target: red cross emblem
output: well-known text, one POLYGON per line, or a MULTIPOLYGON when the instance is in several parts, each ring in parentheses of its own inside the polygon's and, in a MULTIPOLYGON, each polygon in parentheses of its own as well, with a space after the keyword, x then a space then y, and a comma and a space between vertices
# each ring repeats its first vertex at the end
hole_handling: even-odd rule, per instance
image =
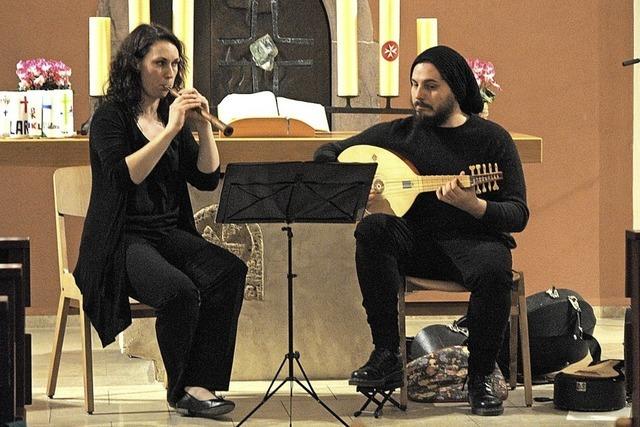
POLYGON ((399 46, 395 41, 391 40, 383 44, 381 48, 381 53, 384 59, 390 62, 392 62, 398 58, 399 52, 399 46))
POLYGON ((28 103, 28 101, 26 96, 24 96, 24 99, 20 101, 20 104, 24 104, 24 113, 27 114, 28 112, 28 107, 27 109, 28 103))

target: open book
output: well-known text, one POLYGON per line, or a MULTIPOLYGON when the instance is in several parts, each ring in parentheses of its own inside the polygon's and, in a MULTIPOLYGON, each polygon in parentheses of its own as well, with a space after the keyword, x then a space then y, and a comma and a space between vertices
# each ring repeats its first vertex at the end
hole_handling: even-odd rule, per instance
POLYGON ((317 131, 329 132, 329 127, 324 107, 319 104, 295 100, 283 97, 276 97, 271 91, 263 91, 250 94, 229 94, 219 103, 217 111, 219 120, 231 125, 236 121, 244 119, 273 118, 295 119, 305 123, 317 131))

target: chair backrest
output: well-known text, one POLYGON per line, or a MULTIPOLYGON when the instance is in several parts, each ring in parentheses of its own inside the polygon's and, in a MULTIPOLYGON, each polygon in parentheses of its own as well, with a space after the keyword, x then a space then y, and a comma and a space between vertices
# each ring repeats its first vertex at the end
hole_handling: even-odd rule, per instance
POLYGON ((67 215, 85 217, 88 207, 91 191, 91 170, 89 166, 75 166, 57 169, 54 173, 53 179, 54 187, 54 200, 57 215, 67 215))
MULTIPOLYGON (((91 170, 89 166, 74 166, 57 169, 54 173, 53 180, 58 257, 61 289, 64 294, 76 298, 81 298, 81 294, 72 275, 68 270, 67 246, 64 217, 68 216, 85 217, 87 212, 91 193, 91 170)), ((130 298, 131 314, 133 318, 150 317, 155 317, 155 309, 134 300, 130 298)))
POLYGON ((68 269, 67 246, 64 218, 65 215, 81 217, 85 217, 87 212, 91 191, 91 171, 89 166, 75 166, 57 169, 53 174, 54 197, 56 231, 60 284, 62 291, 71 282, 76 286, 68 269))

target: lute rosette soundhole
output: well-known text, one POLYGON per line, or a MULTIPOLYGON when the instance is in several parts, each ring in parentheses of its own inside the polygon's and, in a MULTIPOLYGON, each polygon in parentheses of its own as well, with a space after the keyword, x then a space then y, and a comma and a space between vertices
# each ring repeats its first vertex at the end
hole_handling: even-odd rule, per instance
POLYGON ((384 191, 384 183, 381 179, 377 178, 373 180, 373 183, 372 188, 375 193, 380 194, 384 191))

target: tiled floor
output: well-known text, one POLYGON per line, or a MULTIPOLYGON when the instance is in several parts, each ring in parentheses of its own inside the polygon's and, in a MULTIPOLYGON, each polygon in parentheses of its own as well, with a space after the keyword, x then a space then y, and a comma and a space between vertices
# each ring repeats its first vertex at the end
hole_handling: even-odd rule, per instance
MULTIPOLYGON (((70 319, 55 398, 50 400, 45 394, 50 348, 52 340, 52 327, 29 327, 33 336, 33 405, 28 407, 27 423, 30 427, 51 426, 200 426, 207 425, 234 426, 262 400, 270 382, 232 382, 228 395, 238 406, 229 416, 214 420, 182 417, 169 409, 164 398, 165 394, 162 384, 153 382, 153 370, 149 362, 121 355, 116 345, 94 350, 95 413, 91 415, 84 413, 79 336, 79 330, 70 319)), ((369 426, 513 426, 517 425, 554 426, 613 426, 615 417, 608 413, 600 414, 611 419, 597 421, 584 414, 555 410, 551 402, 535 402, 532 408, 524 407, 524 392, 521 386, 509 393, 504 415, 500 417, 472 417, 467 404, 426 404, 411 402, 407 411, 403 412, 391 407, 385 407, 383 417, 376 419, 368 413, 356 418, 352 414, 363 404, 363 399, 345 380, 327 381, 312 381, 312 385, 322 400, 350 425, 369 426)), ((328 412, 297 386, 293 389, 292 413, 293 425, 300 426, 339 425, 328 412)), ((244 424, 248 426, 289 426, 289 382, 244 424)), ((603 358, 623 358, 623 321, 615 319, 599 319, 595 334, 603 346, 603 358)), ((434 320, 415 317, 408 322, 408 333, 412 334, 434 320)), ((552 385, 534 386, 534 397, 553 397, 552 385)))

